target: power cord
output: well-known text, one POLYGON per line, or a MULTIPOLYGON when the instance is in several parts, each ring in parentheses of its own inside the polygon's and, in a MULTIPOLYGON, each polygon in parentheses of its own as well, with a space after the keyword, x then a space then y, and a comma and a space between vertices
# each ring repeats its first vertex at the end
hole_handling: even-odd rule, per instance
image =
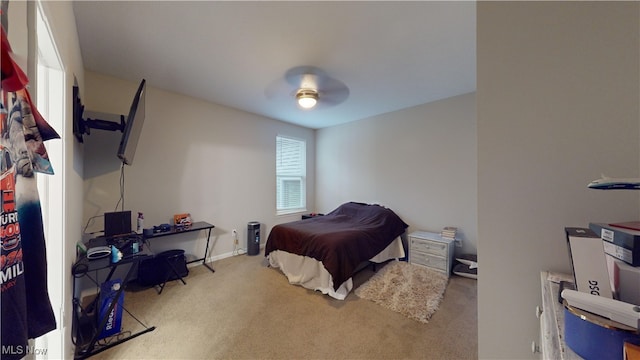
MULTIPOLYGON (((96 215, 94 216, 93 216, 88 219, 86 224, 82 232, 83 234, 87 234, 86 231, 92 221, 93 220, 100 217, 103 217, 103 215, 96 215)), ((103 230, 99 230, 99 231, 92 232, 89 234, 94 234, 96 233, 103 232, 103 230)))
POLYGON ((114 211, 118 211, 118 206, 122 207, 120 211, 124 211, 124 207, 125 179, 125 165, 124 160, 121 165, 120 182, 120 197, 115 207, 114 211))
POLYGON ((235 246, 234 244, 234 249, 232 253, 233 256, 242 255, 246 254, 246 249, 238 247, 237 243, 235 246))
POLYGON ((122 331, 116 334, 109 336, 98 341, 97 340, 97 345, 102 346, 104 347, 109 345, 114 342, 123 340, 124 339, 131 336, 132 332, 129 330, 125 330, 127 331, 122 331))
POLYGON ((235 229, 232 232, 232 233, 234 244, 234 248, 232 252, 232 256, 243 255, 247 253, 246 249, 239 247, 239 244, 237 232, 235 229))
MULTIPOLYGON (((120 187, 120 196, 118 201, 116 204, 114 211, 118 211, 118 207, 120 206, 120 211, 124 211, 124 204, 125 182, 125 165, 124 160, 121 165, 120 174, 120 179, 119 183, 120 187)), ((102 217, 105 215, 96 215, 89 218, 82 232, 83 234, 87 234, 86 231, 92 221, 96 218, 102 217)), ((104 232, 104 230, 101 230, 89 233, 90 235, 97 233, 104 232)))

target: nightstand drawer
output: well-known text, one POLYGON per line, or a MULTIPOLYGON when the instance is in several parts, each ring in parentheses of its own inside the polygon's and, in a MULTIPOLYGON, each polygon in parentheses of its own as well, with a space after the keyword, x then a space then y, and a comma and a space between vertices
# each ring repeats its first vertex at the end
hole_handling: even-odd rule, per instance
POLYGON ((410 237, 410 253, 413 251, 421 251, 426 253, 431 254, 442 256, 447 256, 448 247, 447 243, 440 242, 417 238, 415 237, 410 237))
POLYGON ((443 257, 438 256, 434 256, 430 254, 419 252, 410 252, 410 262, 413 264, 421 265, 436 269, 448 273, 447 264, 447 259, 443 257))

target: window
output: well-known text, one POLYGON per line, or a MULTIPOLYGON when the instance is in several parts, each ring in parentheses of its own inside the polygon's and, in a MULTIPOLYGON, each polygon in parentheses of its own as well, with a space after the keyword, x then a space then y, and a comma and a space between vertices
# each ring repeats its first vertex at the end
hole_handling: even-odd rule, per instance
POLYGON ((295 139, 278 135, 276 138, 276 193, 277 197, 276 206, 277 214, 286 214, 306 210, 306 142, 303 140, 295 139))

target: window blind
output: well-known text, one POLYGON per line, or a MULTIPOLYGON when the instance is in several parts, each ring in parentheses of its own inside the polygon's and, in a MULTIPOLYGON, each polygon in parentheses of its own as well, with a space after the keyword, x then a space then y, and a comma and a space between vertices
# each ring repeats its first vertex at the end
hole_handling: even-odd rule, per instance
POLYGON ((276 136, 276 179, 277 213, 286 213, 300 211, 304 211, 306 207, 306 141, 282 136, 276 136))

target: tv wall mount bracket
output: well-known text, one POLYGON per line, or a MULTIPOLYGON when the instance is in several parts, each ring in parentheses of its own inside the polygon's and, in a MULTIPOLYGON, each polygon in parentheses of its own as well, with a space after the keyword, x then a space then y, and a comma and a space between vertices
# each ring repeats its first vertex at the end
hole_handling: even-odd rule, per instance
POLYGON ((79 94, 79 88, 75 85, 73 88, 74 103, 73 110, 73 132, 77 140, 81 143, 83 143, 83 134, 90 135, 90 129, 96 129, 110 131, 118 131, 123 132, 125 128, 125 116, 120 114, 120 122, 99 119, 83 118, 84 110, 84 106, 81 101, 79 94))

